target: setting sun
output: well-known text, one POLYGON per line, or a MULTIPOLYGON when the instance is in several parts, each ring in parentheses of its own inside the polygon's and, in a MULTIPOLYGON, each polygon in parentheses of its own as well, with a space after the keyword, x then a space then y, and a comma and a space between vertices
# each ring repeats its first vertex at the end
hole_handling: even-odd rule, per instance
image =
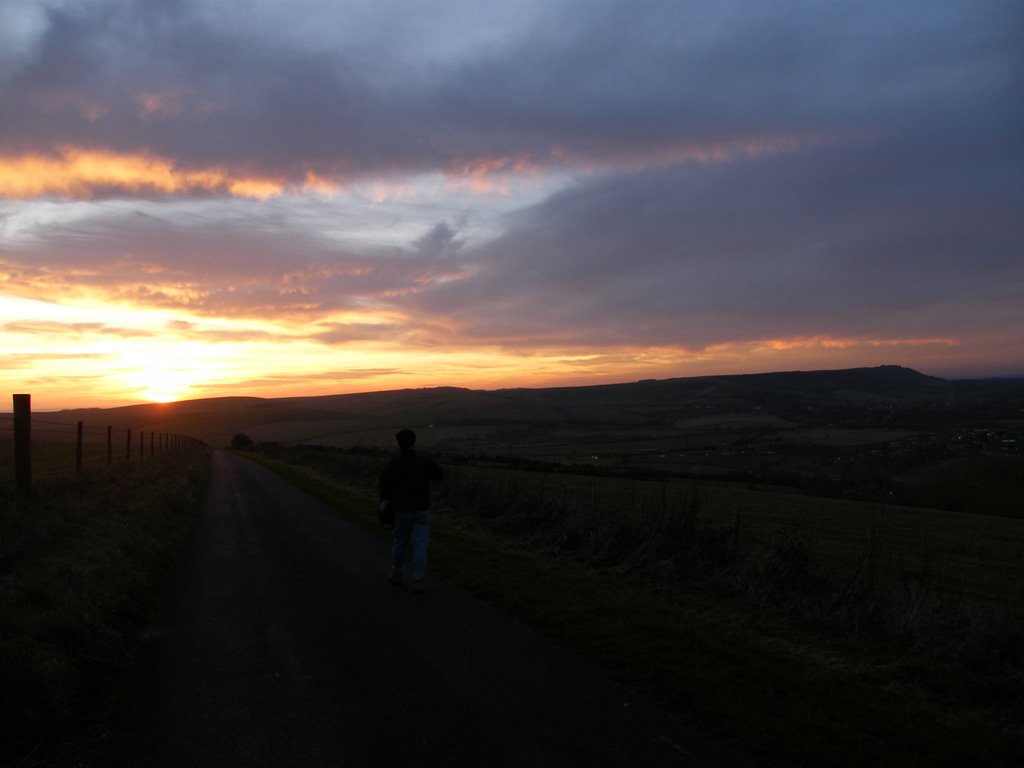
POLYGON ((111 378, 122 383, 125 390, 134 393, 137 398, 153 402, 165 403, 200 396, 217 382, 232 376, 231 350, 225 349, 226 345, 204 344, 192 341, 180 341, 169 334, 166 338, 129 349, 113 357, 111 378))
POLYGON ((172 402, 188 398, 189 393, 196 380, 196 376, 188 372, 158 370, 153 372, 147 371, 142 371, 124 376, 126 381, 136 388, 141 398, 152 402, 163 403, 172 402))

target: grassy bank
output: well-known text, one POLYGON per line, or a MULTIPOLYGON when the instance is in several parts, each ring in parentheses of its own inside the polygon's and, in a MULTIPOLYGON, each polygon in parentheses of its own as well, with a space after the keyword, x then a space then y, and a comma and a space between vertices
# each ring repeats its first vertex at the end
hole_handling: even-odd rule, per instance
MULTIPOLYGON (((523 487, 454 474, 442 500, 432 536, 432 569, 523 619, 545 633, 615 671, 627 684, 645 690, 678 715, 767 764, 854 766, 1019 765, 1024 759, 1024 681, 1021 676, 1021 630, 1019 604, 984 605, 972 599, 953 599, 926 562, 898 568, 878 526, 860 542, 850 542, 850 567, 837 568, 817 561, 818 552, 788 526, 737 543, 698 492, 669 499, 660 511, 647 502, 645 516, 620 501, 620 514, 591 516, 593 498, 573 507, 570 494, 544 480, 543 495, 523 487), (480 489, 485 484, 499 488, 491 497, 480 489)), ((379 461, 355 456, 332 468, 328 454, 306 456, 319 470, 272 462, 272 467, 302 488, 332 504, 346 519, 383 536, 372 515, 372 493, 367 484, 379 461)))
POLYGON ((5 496, 0 500, 0 711, 3 733, 0 743, 0 766, 87 765, 103 732, 103 725, 134 649, 155 611, 169 566, 186 531, 207 471, 208 454, 197 449, 105 471, 38 482, 32 503, 5 496))

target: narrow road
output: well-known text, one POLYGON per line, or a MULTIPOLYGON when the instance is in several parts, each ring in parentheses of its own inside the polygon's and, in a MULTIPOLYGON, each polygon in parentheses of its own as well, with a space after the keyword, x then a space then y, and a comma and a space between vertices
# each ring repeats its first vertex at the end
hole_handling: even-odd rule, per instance
POLYGON ((715 766, 731 764, 726 754, 680 727, 649 703, 617 687, 606 674, 447 583, 431 578, 426 596, 386 584, 389 545, 346 524, 323 505, 256 464, 222 451, 214 454, 210 486, 176 564, 163 613, 143 643, 140 661, 119 707, 103 764, 123 768, 210 766, 646 766, 715 766))

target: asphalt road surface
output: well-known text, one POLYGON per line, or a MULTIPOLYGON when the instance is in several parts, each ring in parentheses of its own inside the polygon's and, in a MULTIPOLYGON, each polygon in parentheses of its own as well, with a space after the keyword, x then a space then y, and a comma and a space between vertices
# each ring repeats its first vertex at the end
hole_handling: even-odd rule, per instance
POLYGON ((733 764, 733 756, 686 730, 647 701, 616 686, 608 675, 446 582, 429 578, 425 596, 386 583, 389 545, 350 526, 323 505, 256 464, 222 451, 214 454, 210 486, 177 561, 163 613, 143 642, 140 659, 116 714, 102 764, 126 768, 208 766, 616 766, 720 766, 733 764))

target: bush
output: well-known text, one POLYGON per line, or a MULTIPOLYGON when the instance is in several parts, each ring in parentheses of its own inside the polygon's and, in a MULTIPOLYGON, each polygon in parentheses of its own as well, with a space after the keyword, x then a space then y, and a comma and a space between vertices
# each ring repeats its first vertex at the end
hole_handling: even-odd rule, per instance
POLYGON ((254 441, 249 436, 242 433, 235 434, 230 443, 229 447, 234 450, 247 450, 254 446, 254 441))

